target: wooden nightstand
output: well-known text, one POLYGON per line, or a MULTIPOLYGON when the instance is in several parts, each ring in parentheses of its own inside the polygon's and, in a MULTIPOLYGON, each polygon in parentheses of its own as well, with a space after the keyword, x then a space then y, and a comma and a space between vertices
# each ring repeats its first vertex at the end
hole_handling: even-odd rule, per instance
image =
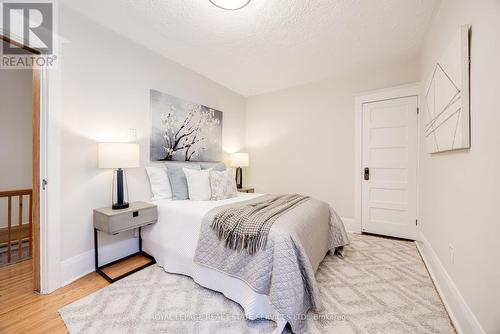
POLYGON ((135 202, 130 204, 130 208, 118 210, 113 210, 109 207, 97 209, 94 210, 94 236, 95 258, 95 271, 112 283, 155 263, 154 258, 148 254, 142 251, 142 246, 141 227, 155 223, 157 220, 157 206, 149 203, 141 202, 135 202), (98 265, 98 231, 114 235, 134 228, 138 228, 139 234, 138 240, 139 244, 139 251, 135 253, 102 266, 98 265), (146 258, 146 262, 142 261, 141 265, 114 278, 110 277, 103 269, 110 267, 120 262, 131 258, 140 255, 146 258))
POLYGON ((247 193, 254 193, 256 189, 247 187, 241 187, 243 188, 238 188, 237 190, 238 192, 247 193))

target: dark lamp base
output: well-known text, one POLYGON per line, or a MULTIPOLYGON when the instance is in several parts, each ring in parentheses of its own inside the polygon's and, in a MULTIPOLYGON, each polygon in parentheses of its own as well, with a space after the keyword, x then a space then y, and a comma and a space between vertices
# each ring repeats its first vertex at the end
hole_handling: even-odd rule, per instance
POLYGON ((237 189, 241 189, 242 187, 242 169, 241 167, 237 167, 236 170, 236 181, 237 189))
POLYGON ((112 205, 112 209, 115 210, 124 209, 129 208, 129 203, 125 203, 119 204, 115 203, 112 205))

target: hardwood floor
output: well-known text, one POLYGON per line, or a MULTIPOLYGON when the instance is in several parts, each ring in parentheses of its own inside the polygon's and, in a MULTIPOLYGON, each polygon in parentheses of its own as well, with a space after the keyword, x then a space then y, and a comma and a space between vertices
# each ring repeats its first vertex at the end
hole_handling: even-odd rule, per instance
MULTIPOLYGON (((32 260, 27 260, 17 264, 5 267, 0 269, 0 333, 67 333, 67 329, 58 313, 59 309, 104 287, 109 284, 106 280, 96 273, 89 274, 49 295, 40 295, 33 292, 32 260)), ((138 256, 113 266, 113 274, 118 274, 124 270, 128 270, 132 267, 139 265, 144 262, 144 257, 138 256)))
POLYGON ((136 255, 128 259, 121 262, 105 268, 102 271, 106 273, 110 277, 114 279, 115 278, 121 275, 150 262, 150 259, 144 256, 140 255, 136 255))

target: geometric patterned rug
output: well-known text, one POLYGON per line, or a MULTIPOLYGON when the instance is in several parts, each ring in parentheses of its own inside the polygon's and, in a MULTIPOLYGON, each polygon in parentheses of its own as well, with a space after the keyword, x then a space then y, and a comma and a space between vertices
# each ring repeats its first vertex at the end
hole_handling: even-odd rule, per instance
MULTIPOLYGON (((343 259, 336 256, 327 256, 316 273, 324 310, 319 313, 309 313, 307 319, 307 333, 320 334, 371 333, 455 333, 448 316, 413 242, 363 235, 349 234, 350 242, 343 259)), ((167 333, 172 334, 239 333, 273 333, 275 322, 264 320, 250 321, 245 319, 241 307, 217 292, 201 287, 189 277, 166 273, 159 266, 151 266, 123 279, 63 308, 59 311, 70 333, 167 333)), ((287 328, 284 333, 291 333, 287 328)))

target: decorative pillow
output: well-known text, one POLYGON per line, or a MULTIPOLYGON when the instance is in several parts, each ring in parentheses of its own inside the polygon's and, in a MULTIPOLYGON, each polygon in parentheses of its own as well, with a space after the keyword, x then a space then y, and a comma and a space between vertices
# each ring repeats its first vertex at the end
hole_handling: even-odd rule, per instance
POLYGON ((188 186, 185 174, 184 173, 183 168, 198 170, 200 170, 200 165, 184 165, 181 164, 177 165, 167 165, 167 172, 170 182, 171 189, 172 193, 172 200, 185 200, 189 199, 188 186))
POLYGON ((203 170, 208 169, 212 169, 216 171, 224 171, 227 169, 225 164, 222 162, 218 163, 202 163, 201 165, 201 169, 203 170))
POLYGON ((201 201, 206 201, 211 199, 210 176, 210 170, 196 170, 187 168, 183 168, 187 181, 189 197, 190 200, 201 201))
POLYGON ((210 185, 212 193, 211 200, 220 200, 229 198, 233 197, 237 195, 237 191, 235 179, 233 174, 231 170, 222 171, 210 170, 210 185))
POLYGON ((147 166, 146 169, 149 178, 151 189, 153 195, 152 200, 168 199, 172 199, 172 192, 170 184, 167 173, 167 169, 164 167, 159 167, 147 166))

